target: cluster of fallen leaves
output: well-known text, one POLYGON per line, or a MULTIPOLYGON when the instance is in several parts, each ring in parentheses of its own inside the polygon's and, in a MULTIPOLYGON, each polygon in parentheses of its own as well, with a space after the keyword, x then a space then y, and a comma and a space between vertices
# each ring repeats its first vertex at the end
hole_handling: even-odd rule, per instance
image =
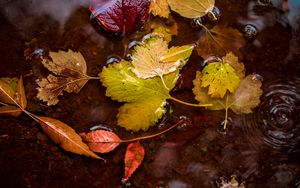
POLYGON ((26 110, 27 105, 27 101, 22 78, 18 79, 16 78, 0 78, 0 116, 6 115, 9 116, 18 117, 23 112, 24 112, 40 124, 41 127, 48 136, 63 149, 70 152, 87 156, 97 159, 102 159, 93 152, 102 153, 106 153, 112 151, 121 143, 130 143, 127 148, 124 161, 125 163, 124 181, 128 181, 129 178, 141 163, 144 157, 145 153, 143 146, 140 144, 139 140, 154 137, 164 133, 170 130, 183 122, 183 119, 176 124, 158 134, 152 135, 146 137, 136 138, 129 140, 121 140, 114 132, 103 130, 98 130, 87 133, 76 133, 75 130, 68 125, 56 119, 36 115, 31 113, 26 110))
POLYGON ((161 38, 156 36, 144 41, 142 45, 136 46, 133 52, 131 62, 123 60, 119 63, 115 63, 103 68, 102 72, 99 74, 102 84, 107 88, 106 95, 120 102, 126 102, 119 110, 118 117, 118 124, 128 130, 138 131, 139 130, 146 130, 158 121, 166 111, 166 100, 171 98, 169 93, 171 89, 173 89, 179 77, 179 70, 187 61, 193 49, 193 45, 186 45, 178 47, 174 47, 168 48, 168 43, 161 38))
MULTIPOLYGON (((154 125, 166 112, 167 99, 174 99, 169 93, 175 86, 179 77, 180 70, 187 62, 195 46, 188 45, 168 47, 173 35, 177 35, 177 23, 169 26, 160 21, 151 23, 152 36, 136 46, 132 52, 132 60, 128 61, 123 60, 119 63, 113 63, 104 68, 97 78, 88 76, 86 63, 80 52, 67 51, 49 52, 49 57, 41 56, 41 62, 51 73, 46 77, 38 80, 38 91, 37 98, 45 102, 50 106, 59 103, 58 96, 63 95, 63 92, 78 93, 89 79, 100 79, 103 85, 107 88, 106 95, 114 100, 125 103, 120 108, 117 116, 118 124, 128 130, 136 131, 145 130, 154 125)), ((202 71, 197 71, 193 90, 196 100, 203 104, 211 104, 210 110, 225 110, 225 128, 229 109, 238 114, 249 113, 260 103, 259 99, 262 93, 261 87, 262 83, 254 74, 245 75, 245 66, 237 59, 242 57, 239 50, 245 43, 243 36, 238 30, 229 27, 217 26, 209 29, 197 21, 198 25, 204 28, 197 43, 197 52, 204 60, 213 57, 222 57, 220 62, 209 62, 202 71)), ((33 114, 26 110, 27 102, 22 77, 20 79, 14 78, 0 78, 0 115, 7 115, 17 117, 23 112, 38 122, 46 134, 66 151, 91 157, 101 159, 96 153, 106 153, 112 151, 122 143, 129 143, 125 155, 125 171, 124 180, 127 181, 143 160, 145 152, 140 140, 160 135, 170 130, 184 121, 182 120, 159 134, 127 140, 122 140, 114 132, 105 130, 97 130, 86 133, 76 133, 74 129, 59 120, 48 117, 44 117, 33 114)), ((116 33, 129 34, 140 28, 146 21, 149 13, 164 18, 169 18, 172 10, 184 17, 192 19, 204 16, 212 12, 215 5, 215 0, 153 0, 123 1, 117 0, 107 6, 107 2, 94 0, 90 7, 91 12, 105 29, 116 33), (123 11, 127 9, 131 11, 123 11)))

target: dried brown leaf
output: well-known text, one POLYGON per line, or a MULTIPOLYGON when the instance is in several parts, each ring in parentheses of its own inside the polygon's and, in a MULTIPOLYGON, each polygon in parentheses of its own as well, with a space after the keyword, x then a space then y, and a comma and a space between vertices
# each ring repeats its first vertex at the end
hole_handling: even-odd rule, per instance
POLYGON ((56 52, 50 52, 49 54, 52 60, 44 58, 42 62, 45 67, 52 72, 58 76, 49 75, 46 80, 45 77, 37 82, 39 86, 38 91, 37 98, 47 103, 48 106, 57 104, 58 100, 58 96, 63 94, 63 91, 66 91, 70 93, 79 93, 82 87, 85 85, 89 78, 86 74, 87 70, 86 63, 83 57, 80 52, 73 52, 71 49, 67 52, 62 51, 56 52))
POLYGON ((69 151, 74 153, 92 157, 94 158, 101 159, 101 158, 91 151, 87 145, 83 142, 82 141, 80 136, 76 133, 74 129, 70 127, 66 124, 58 120, 52 118, 46 117, 33 116, 40 122, 42 128, 45 132, 53 141, 61 146, 64 150, 69 151))
POLYGON ((209 30, 204 29, 203 33, 202 34, 197 43, 198 45, 197 49, 198 55, 199 55, 205 59, 210 58, 208 57, 215 56, 220 57, 225 56, 227 52, 232 52, 238 56, 238 57, 242 58, 242 56, 239 50, 241 47, 245 45, 245 40, 242 34, 236 29, 230 27, 226 27, 216 26, 213 29, 209 30))
POLYGON ((21 115, 22 111, 21 109, 15 106, 8 105, 6 106, 1 106, 0 109, 0 116, 4 116, 6 115, 10 116, 17 117, 21 115))
POLYGON ((85 143, 86 141, 89 147, 93 152, 106 153, 107 153, 113 150, 120 144, 121 140, 116 134, 111 131, 99 130, 94 130, 96 131, 92 131, 86 134, 84 133, 80 133, 80 135, 85 143))

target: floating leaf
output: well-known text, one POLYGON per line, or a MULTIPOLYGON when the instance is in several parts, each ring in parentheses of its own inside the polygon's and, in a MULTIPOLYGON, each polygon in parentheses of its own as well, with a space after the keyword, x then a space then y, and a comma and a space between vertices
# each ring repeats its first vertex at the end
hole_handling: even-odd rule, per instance
POLYGON ((49 137, 56 143, 61 146, 64 150, 69 151, 74 153, 92 157, 95 158, 99 159, 101 158, 94 153, 93 153, 86 144, 82 142, 81 138, 75 131, 75 130, 64 123, 58 120, 52 118, 46 117, 33 116, 40 122, 42 128, 49 137))
POLYGON ((242 34, 236 29, 230 27, 226 27, 216 26, 213 29, 209 30, 205 29, 202 33, 202 34, 197 43, 197 48, 196 48, 198 53, 202 58, 206 59, 212 56, 214 56, 221 57, 226 55, 227 53, 232 52, 237 55, 241 58, 242 56, 240 52, 239 53, 239 49, 245 45, 245 40, 242 34))
POLYGON ((38 91, 37 98, 47 103, 47 105, 54 105, 58 103, 58 96, 63 94, 63 91, 66 91, 70 93, 74 92, 75 93, 79 93, 81 89, 86 83, 89 78, 86 74, 87 70, 86 63, 83 57, 80 52, 73 52, 71 49, 67 52, 63 51, 55 52, 50 52, 49 55, 52 60, 47 59, 43 58, 42 62, 45 67, 50 71, 57 75, 57 76, 50 75, 46 78, 41 79, 38 83, 39 86, 38 91))
POLYGON ((17 93, 17 101, 24 110, 27 106, 27 101, 25 92, 23 84, 23 80, 21 76, 18 82, 17 93))
POLYGON ((125 169, 124 180, 127 181, 130 177, 136 170, 138 167, 142 162, 144 158, 145 152, 143 147, 138 140, 137 142, 133 142, 128 145, 125 156, 125 169))
MULTIPOLYGON (((143 79, 139 78, 132 72, 133 66, 128 62, 123 60, 121 63, 114 63, 103 69, 99 76, 103 85, 107 88, 106 92, 106 96, 110 96, 113 100, 117 100, 120 102, 128 102, 123 106, 121 107, 118 116, 118 124, 128 130, 138 131, 139 129, 146 130, 151 126, 155 124, 158 120, 163 115, 165 111, 166 99, 170 98, 169 90, 165 88, 160 79, 161 78, 156 77, 147 79, 143 79)), ((164 80, 167 87, 171 89, 174 87, 178 78, 179 74, 178 70, 174 72, 164 76, 164 80)))
POLYGON ((121 34, 130 34, 139 29, 143 26, 147 19, 150 5, 150 0, 113 0, 109 1, 97 0, 92 0, 90 7, 90 9, 94 17, 95 17, 102 28, 110 32, 121 34))
POLYGON ((133 52, 132 59, 133 59, 132 63, 135 68, 131 70, 139 77, 144 79, 151 78, 156 76, 160 76, 176 71, 178 67, 183 66, 191 54, 193 48, 192 46, 174 47, 168 50, 168 45, 166 41, 158 37, 152 37, 143 44, 143 45, 135 47, 135 51, 133 52), (170 62, 166 62, 162 63, 161 60, 165 55, 168 56, 164 59, 174 60, 170 62), (186 49, 187 48, 188 50, 183 51, 182 48, 186 49))
POLYGON ((201 17, 205 15, 213 10, 215 4, 215 0, 168 0, 171 10, 172 10, 176 12, 182 16, 188 18, 192 18, 201 17))
POLYGON ((0 116, 8 115, 9 116, 17 117, 21 115, 22 111, 21 109, 15 106, 8 105, 6 106, 1 106, 0 109, 0 116))
POLYGON ((87 134, 83 133, 80 133, 81 138, 82 136, 83 141, 87 143, 91 151, 92 150, 93 152, 106 153, 107 153, 113 150, 120 144, 121 140, 116 134, 111 131, 99 130, 94 130, 96 131, 92 131, 87 134))
POLYGON ((208 93, 208 89, 202 87, 203 78, 203 74, 197 70, 195 80, 193 81, 194 85, 193 91, 196 100, 202 103, 210 103, 214 105, 208 108, 211 110, 220 110, 229 108, 237 114, 246 113, 251 113, 254 108, 260 103, 260 99, 259 99, 262 94, 261 86, 262 84, 260 80, 255 77, 255 75, 249 75, 245 77, 244 72, 245 72, 244 67, 242 63, 237 62, 237 58, 232 54, 228 53, 226 57, 223 57, 223 61, 224 61, 231 65, 235 70, 241 80, 236 90, 232 93, 227 93, 227 101, 226 97, 222 98, 212 98, 208 93))
POLYGON ((203 70, 202 83, 202 87, 206 87, 209 86, 208 94, 215 98, 223 98, 228 89, 232 94, 238 86, 240 80, 239 78, 236 74, 234 69, 227 63, 215 62, 211 63, 209 63, 203 70))
POLYGON ((168 18, 170 13, 169 4, 168 5, 168 0, 151 0, 150 8, 150 12, 155 16, 159 16, 164 18, 168 18))

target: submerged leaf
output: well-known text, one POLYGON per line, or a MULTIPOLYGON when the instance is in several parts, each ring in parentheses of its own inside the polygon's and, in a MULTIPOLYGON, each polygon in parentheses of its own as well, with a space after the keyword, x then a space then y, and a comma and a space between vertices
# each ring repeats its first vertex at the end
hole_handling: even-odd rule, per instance
POLYGON ((83 57, 80 52, 73 52, 71 49, 67 52, 62 51, 56 52, 50 52, 49 54, 52 60, 46 59, 44 58, 42 61, 43 65, 50 71, 57 75, 57 76, 50 75, 46 78, 41 79, 38 83, 39 87, 37 97, 41 100, 47 103, 48 106, 57 104, 58 100, 58 96, 63 94, 63 91, 66 91, 70 93, 74 92, 75 93, 79 93, 81 89, 86 83, 89 78, 86 74, 87 70, 86 63, 83 57))
POLYGON ((236 74, 234 69, 227 63, 213 62, 214 63, 209 63, 203 70, 202 83, 202 87, 206 88, 205 87, 209 86, 208 94, 215 98, 223 98, 228 89, 232 94, 238 86, 240 81, 238 76, 236 74))
POLYGON ((134 67, 132 70, 138 77, 144 79, 151 78, 157 76, 161 76, 176 71, 178 67, 183 66, 191 54, 192 50, 193 50, 193 46, 174 47, 168 50, 168 45, 166 41, 158 37, 151 38, 142 45, 136 47, 133 53, 132 58, 133 59, 132 63, 134 67), (165 60, 165 63, 160 61, 165 60))
POLYGON ((98 0, 92 0, 90 7, 90 9, 94 17, 95 17, 102 28, 110 32, 121 34, 130 34, 139 29, 143 26, 147 19, 150 5, 150 0, 112 0, 108 1, 98 0))
POLYGON ((21 109, 15 106, 8 105, 6 106, 1 106, 0 109, 0 116, 4 116, 6 115, 10 116, 17 117, 21 115, 22 111, 21 109))
POLYGON ((128 181, 131 175, 135 172, 138 167, 142 162, 144 158, 145 152, 143 147, 138 140, 137 142, 133 142, 128 145, 125 156, 125 169, 124 180, 127 181, 128 181))
POLYGON ((61 146, 64 150, 69 151, 74 153, 92 157, 95 158, 99 159, 101 158, 94 153, 93 153, 86 144, 82 142, 81 138, 75 131, 75 130, 64 123, 58 120, 52 118, 46 117, 33 116, 38 120, 41 125, 42 128, 49 137, 56 143, 61 146))
POLYGON ((178 35, 178 26, 174 19, 171 18, 173 17, 169 17, 167 21, 163 19, 155 19, 149 20, 149 25, 152 30, 152 35, 157 35, 162 38, 168 43, 172 40, 172 36, 177 35, 178 35))
POLYGON ((209 30, 204 30, 202 34, 197 43, 197 51, 200 56, 205 59, 210 58, 208 57, 214 56, 221 57, 226 55, 226 53, 231 52, 238 55, 238 57, 242 57, 241 53, 239 51, 240 48, 245 45, 245 40, 242 34, 236 29, 230 27, 226 27, 216 26, 213 29, 209 30))
POLYGON ((182 16, 188 18, 192 18, 201 17, 205 15, 209 12, 211 12, 214 7, 215 4, 215 0, 168 0, 171 10, 175 11, 176 12, 182 16))
POLYGON ((99 130, 94 130, 96 131, 92 131, 86 134, 84 133, 80 133, 80 135, 85 143, 86 141, 91 151, 92 150, 93 152, 106 153, 107 153, 113 150, 120 144, 121 140, 116 134, 111 131, 99 130))
POLYGON ((164 18, 168 18, 170 13, 169 4, 168 5, 168 0, 151 0, 150 8, 150 12, 155 16, 159 16, 164 18))
MULTIPOLYGON (((114 63, 103 69, 99 76, 103 86, 107 87, 106 96, 110 97, 114 100, 118 100, 120 102, 128 102, 123 106, 121 107, 118 116, 118 124, 123 127, 129 130, 137 131, 141 129, 146 130, 151 126, 154 125, 163 114, 165 110, 166 99, 170 98, 169 90, 164 87, 160 78, 156 77, 147 79, 143 79, 139 78, 131 71, 133 67, 130 63, 126 61, 122 61, 121 63, 114 63), (146 117, 143 115, 144 113, 149 115, 146 117), (139 112, 143 111, 143 113, 139 112)), ((174 87, 178 78, 179 74, 178 70, 174 72, 164 76, 164 80, 167 87, 171 89, 174 87)))

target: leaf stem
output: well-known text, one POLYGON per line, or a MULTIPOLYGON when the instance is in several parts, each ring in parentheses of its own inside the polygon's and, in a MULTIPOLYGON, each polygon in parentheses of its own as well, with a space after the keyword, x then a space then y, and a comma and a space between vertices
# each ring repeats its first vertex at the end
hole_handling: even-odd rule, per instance
POLYGON ((170 90, 167 86, 164 80, 163 75, 159 74, 159 76, 162 82, 164 87, 169 91, 170 90))
MULTIPOLYGON (((1 102, 0 101, 0 105, 7 106, 8 106, 8 104, 1 102)), ((2 91, 3 91, 3 90, 2 89, 2 91)))
POLYGON ((183 101, 180 100, 171 96, 172 97, 167 98, 169 99, 177 102, 188 106, 199 107, 205 107, 212 106, 212 104, 196 104, 190 103, 183 101))
POLYGON ((168 128, 161 132, 151 135, 139 137, 131 139, 125 140, 121 140, 121 143, 136 141, 143 140, 143 139, 147 139, 151 138, 156 137, 165 133, 169 131, 177 126, 181 124, 186 120, 184 119, 180 119, 177 123, 168 128))
POLYGON ((227 125, 228 113, 228 107, 229 109, 228 104, 228 92, 226 95, 226 101, 225 114, 224 127, 223 127, 225 131, 227 125))

